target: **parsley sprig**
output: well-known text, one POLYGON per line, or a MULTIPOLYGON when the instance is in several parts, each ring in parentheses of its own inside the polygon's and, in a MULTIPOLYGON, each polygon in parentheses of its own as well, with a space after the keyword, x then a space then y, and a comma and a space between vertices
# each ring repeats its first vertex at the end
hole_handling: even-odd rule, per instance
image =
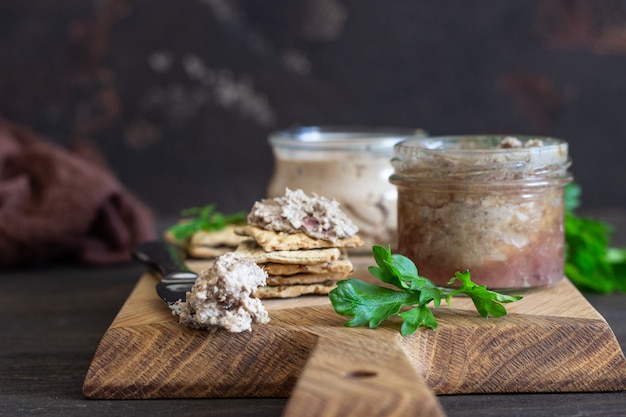
POLYGON ((246 220, 246 213, 242 211, 229 215, 223 214, 215 210, 215 204, 210 204, 202 207, 193 207, 182 211, 181 214, 183 220, 167 229, 167 232, 171 234, 176 241, 183 241, 191 236, 198 231, 204 230, 207 231, 216 231, 224 229, 229 224, 243 224, 246 220))
POLYGON ((371 328, 376 328, 383 321, 397 314, 403 321, 400 332, 404 336, 413 334, 420 326, 436 330, 438 323, 429 306, 430 302, 436 309, 444 299, 449 305, 454 295, 465 294, 471 298, 479 314, 483 317, 498 317, 508 314, 503 304, 518 301, 522 296, 510 296, 491 291, 482 285, 478 285, 472 281, 469 271, 457 272, 448 284, 458 281, 461 286, 446 288, 437 286, 431 281, 419 275, 416 265, 408 258, 399 254, 392 254, 390 249, 373 245, 372 252, 377 265, 368 267, 370 274, 387 284, 391 284, 400 290, 369 284, 353 278, 339 281, 336 288, 330 292, 329 296, 334 309, 339 314, 353 317, 344 324, 349 327, 363 326, 367 325, 371 328))
POLYGON ((576 215, 575 210, 581 205, 581 187, 574 182, 565 187, 565 231, 566 251, 565 274, 578 288, 584 291, 603 293, 610 293, 616 291, 626 292, 626 249, 614 247, 610 245, 611 226, 606 222, 576 215))

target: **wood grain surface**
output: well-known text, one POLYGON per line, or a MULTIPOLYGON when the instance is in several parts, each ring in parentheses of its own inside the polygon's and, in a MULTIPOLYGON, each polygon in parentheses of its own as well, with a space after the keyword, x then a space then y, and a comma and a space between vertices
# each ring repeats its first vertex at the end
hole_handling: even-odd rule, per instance
MULTIPOLYGON (((221 331, 212 333, 182 328, 154 292, 156 277, 145 273, 100 342, 84 382, 83 393, 89 398, 112 399, 169 398, 290 397, 285 415, 320 415, 319 409, 312 408, 311 398, 330 415, 348 415, 345 407, 353 408, 357 403, 371 415, 415 415, 416 405, 427 415, 442 415, 435 394, 575 392, 617 391, 626 389, 626 360, 608 324, 566 279, 552 288, 526 292, 523 300, 507 306, 510 315, 495 319, 479 318, 468 298, 455 298, 451 307, 438 308, 435 313, 440 325, 436 331, 422 330, 405 339, 399 335, 400 320, 391 320, 375 330, 343 327, 346 318, 336 314, 325 297, 304 297, 295 300, 264 300, 272 320, 268 325, 256 326, 252 332, 233 334, 221 331)), ((356 276, 366 280, 365 267, 373 262, 370 258, 354 259, 356 276)), ((206 265, 192 264, 192 268, 201 269, 206 265)))

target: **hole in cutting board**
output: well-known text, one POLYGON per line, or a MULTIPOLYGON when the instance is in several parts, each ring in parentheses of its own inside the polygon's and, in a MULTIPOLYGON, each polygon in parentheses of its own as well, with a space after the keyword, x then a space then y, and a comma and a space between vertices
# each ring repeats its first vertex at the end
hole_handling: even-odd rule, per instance
POLYGON ((349 378, 367 378, 374 377, 378 375, 378 373, 374 371, 364 370, 356 370, 350 372, 345 375, 349 378))

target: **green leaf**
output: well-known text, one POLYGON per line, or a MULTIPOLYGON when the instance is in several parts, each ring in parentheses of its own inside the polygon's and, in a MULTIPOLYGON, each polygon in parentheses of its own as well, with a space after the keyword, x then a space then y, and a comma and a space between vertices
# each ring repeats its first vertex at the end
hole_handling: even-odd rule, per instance
POLYGON ((612 292, 614 289, 614 283, 606 279, 604 275, 595 273, 583 272, 582 273, 574 263, 566 263, 564 269, 565 274, 580 290, 606 294, 612 292))
POLYGON ((420 327, 436 329, 438 324, 429 306, 431 302, 436 309, 444 296, 449 301, 454 294, 464 293, 471 297, 480 315, 484 317, 488 316, 499 317, 508 313, 502 304, 520 300, 522 296, 510 296, 487 290, 485 286, 479 286, 472 281, 468 270, 464 273, 457 272, 451 283, 457 280, 461 282, 460 288, 454 289, 439 287, 426 278, 419 276, 417 268, 410 259, 398 254, 392 255, 390 249, 374 245, 372 251, 377 264, 368 268, 371 274, 385 283, 395 285, 400 291, 370 284, 352 278, 338 282, 337 287, 328 294, 333 307, 338 314, 353 317, 344 324, 350 327, 367 325, 371 328, 377 328, 382 321, 396 315, 402 319, 401 334, 405 336, 412 334, 420 327))
POLYGON ((371 329, 379 326, 382 321, 398 313, 403 305, 414 302, 414 295, 406 292, 401 292, 386 288, 369 284, 359 280, 353 279, 348 279, 337 282, 337 287, 330 292, 329 296, 332 304, 336 312, 342 315, 353 316, 346 324, 349 327, 368 325, 371 329))
POLYGON ((387 262, 389 267, 393 272, 393 274, 401 279, 410 281, 417 277, 419 277, 417 268, 413 262, 405 256, 397 254, 392 254, 390 261, 387 262))
POLYGON ((618 248, 608 247, 606 255, 606 259, 611 267, 613 274, 613 281, 615 290, 626 292, 626 248, 618 248))
POLYGON ((389 266, 393 273, 402 283, 402 288, 409 288, 412 290, 420 290, 425 287, 435 288, 434 284, 426 278, 422 277, 418 274, 418 270, 414 263, 408 258, 399 254, 395 254, 391 256, 391 262, 389 266))
POLYGON ((626 249, 614 248, 610 246, 610 236, 612 229, 610 225, 603 221, 578 216, 572 211, 580 206, 581 189, 577 184, 571 183, 565 189, 565 238, 566 244, 564 272, 576 287, 583 291, 602 293, 610 293, 614 291, 626 291, 626 260, 624 260, 626 249))
MULTIPOLYGON (((445 297, 445 293, 441 288, 436 286, 429 281, 431 284, 422 287, 418 290, 420 294, 419 301, 420 304, 427 304, 432 301, 434 307, 439 307, 442 299, 445 297)), ((412 291, 416 291, 415 289, 411 288, 412 291)))
POLYGON ((507 312, 502 303, 508 303, 520 300, 522 296, 512 296, 503 294, 488 290, 485 285, 478 285, 472 281, 469 270, 464 272, 456 272, 455 277, 450 280, 449 285, 460 280, 461 286, 452 292, 451 296, 461 293, 468 295, 472 300, 477 310, 482 317, 487 317, 490 315, 494 317, 506 316, 507 312))
POLYGON ((622 248, 608 248, 607 250, 606 259, 608 263, 613 265, 626 264, 626 249, 622 248))
POLYGON ((430 309, 425 305, 418 305, 417 307, 399 314, 399 316, 403 319, 403 323, 401 327, 401 333, 404 337, 414 333, 420 326, 426 327, 435 330, 438 326, 438 324, 435 317, 430 309))
POLYGON ((202 230, 209 231, 216 231, 224 229, 229 224, 243 224, 246 220, 246 213, 242 211, 229 215, 225 215, 216 211, 214 203, 201 207, 193 207, 182 210, 181 215, 183 219, 178 223, 168 228, 167 231, 178 241, 183 241, 190 237, 195 233, 202 230))
POLYGON ((182 241, 187 237, 193 235, 198 229, 197 223, 193 223, 191 222, 187 223, 183 222, 173 226, 168 229, 168 230, 173 236, 177 241, 182 241))
POLYGON ((378 267, 373 266, 367 267, 370 274, 384 282, 395 286, 403 290, 406 286, 392 268, 392 260, 390 248, 385 248, 381 246, 372 246, 372 253, 378 267))
POLYGON ((578 184, 574 183, 570 183, 565 186, 564 193, 564 200, 565 210, 569 211, 573 211, 577 209, 581 204, 581 199, 582 189, 578 184))

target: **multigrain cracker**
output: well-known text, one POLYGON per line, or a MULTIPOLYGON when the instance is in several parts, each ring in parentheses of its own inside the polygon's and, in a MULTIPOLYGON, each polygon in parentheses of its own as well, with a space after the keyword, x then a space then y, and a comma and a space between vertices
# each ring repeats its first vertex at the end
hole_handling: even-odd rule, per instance
POLYGON ((346 255, 342 254, 340 258, 334 261, 315 264, 290 264, 268 263, 263 263, 262 266, 269 275, 290 275, 306 273, 313 273, 317 274, 330 273, 350 273, 353 269, 353 265, 346 255))
POLYGON ((278 275, 268 275, 267 282, 268 286, 292 285, 301 284, 315 284, 333 282, 346 278, 349 273, 337 273, 315 274, 304 273, 306 274, 300 274, 284 276, 278 275))
POLYGON ((292 298, 304 295, 327 295, 332 289, 336 288, 336 283, 332 283, 330 284, 290 285, 282 286, 273 286, 259 287, 257 291, 257 297, 262 299, 277 298, 292 298))
POLYGON ((249 225, 240 226, 235 229, 236 233, 254 238, 259 245, 267 252, 279 250, 292 250, 322 248, 336 247, 343 248, 353 248, 361 246, 363 242, 358 235, 332 241, 313 238, 301 232, 295 233, 278 232, 269 230, 265 230, 257 226, 249 225))
POLYGON ((249 239, 242 242, 235 251, 245 257, 254 260, 257 264, 272 262, 272 263, 295 264, 316 264, 334 261, 340 257, 342 252, 339 248, 330 248, 303 250, 285 251, 287 250, 268 252, 264 251, 256 242, 254 239, 249 239))

